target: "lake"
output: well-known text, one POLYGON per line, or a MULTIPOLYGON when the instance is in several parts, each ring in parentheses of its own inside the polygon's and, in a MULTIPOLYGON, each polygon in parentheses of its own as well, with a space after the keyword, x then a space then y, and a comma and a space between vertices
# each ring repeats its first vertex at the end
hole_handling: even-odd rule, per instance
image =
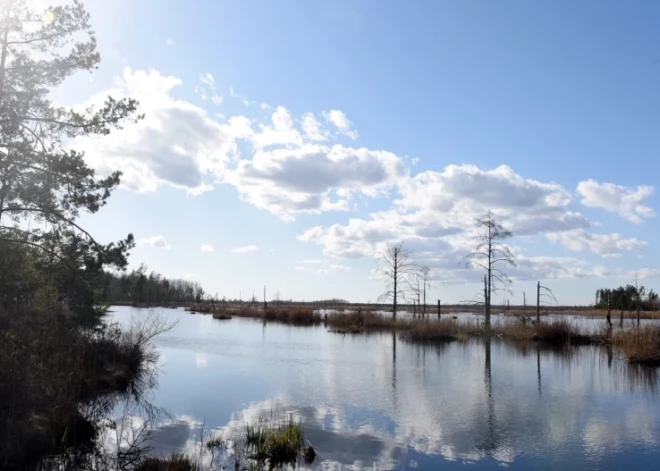
POLYGON ((505 468, 531 470, 578 469, 625 470, 656 470, 660 468, 660 376, 658 370, 628 365, 619 351, 591 346, 569 350, 547 349, 536 344, 478 340, 429 346, 411 345, 391 333, 342 335, 330 333, 323 327, 296 327, 248 319, 216 320, 207 315, 193 315, 180 309, 113 307, 107 320, 124 325, 154 312, 177 325, 153 340, 160 354, 157 386, 147 395, 150 403, 168 413, 159 420, 150 441, 154 455, 197 449, 202 428, 208 433, 220 431, 226 436, 238 433, 246 423, 286 413, 301 421, 307 438, 319 452, 312 469, 467 469, 486 470, 505 468))

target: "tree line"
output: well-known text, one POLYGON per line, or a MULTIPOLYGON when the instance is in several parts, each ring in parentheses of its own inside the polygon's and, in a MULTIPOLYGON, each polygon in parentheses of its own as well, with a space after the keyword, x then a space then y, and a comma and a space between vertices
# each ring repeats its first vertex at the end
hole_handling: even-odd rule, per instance
POLYGON ((657 310, 660 306, 660 296, 652 288, 647 292, 645 286, 638 286, 630 284, 613 289, 607 288, 602 288, 597 290, 595 294, 595 307, 600 309, 625 310, 657 310))
POLYGON ((206 294, 198 282, 189 280, 167 278, 153 271, 149 273, 146 265, 141 265, 138 269, 128 272, 105 272, 101 282, 102 290, 101 297, 107 304, 119 303, 167 305, 173 303, 200 303, 206 298, 206 294))

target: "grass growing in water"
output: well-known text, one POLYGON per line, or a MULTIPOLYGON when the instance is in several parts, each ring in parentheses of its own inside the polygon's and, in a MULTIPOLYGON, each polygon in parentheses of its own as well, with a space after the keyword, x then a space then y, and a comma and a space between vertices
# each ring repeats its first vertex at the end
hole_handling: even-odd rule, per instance
POLYGON ((616 333, 613 339, 613 343, 621 347, 630 363, 638 363, 653 366, 660 366, 660 327, 654 326, 647 326, 636 328, 616 333))
POLYGON ((248 458, 254 460, 259 470, 267 466, 269 470, 278 469, 284 469, 288 466, 295 467, 304 447, 304 438, 301 426, 289 418, 289 420, 276 426, 260 421, 258 424, 245 426, 246 438, 246 450, 248 458))
POLYGON ((411 341, 419 343, 428 343, 452 341, 458 339, 460 330, 456 322, 452 320, 446 319, 444 320, 429 322, 420 322, 413 324, 411 328, 404 334, 404 338, 411 341))

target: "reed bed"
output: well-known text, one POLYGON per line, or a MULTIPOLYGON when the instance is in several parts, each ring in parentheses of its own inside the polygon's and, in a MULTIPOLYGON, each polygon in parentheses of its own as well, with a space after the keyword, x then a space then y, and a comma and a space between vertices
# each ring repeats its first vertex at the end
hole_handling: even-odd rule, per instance
POLYGON ((282 307, 268 308, 264 309, 256 306, 242 306, 234 308, 230 308, 209 304, 203 304, 199 305, 191 305, 186 309, 192 313, 211 314, 215 319, 222 320, 230 319, 234 316, 239 317, 259 319, 268 322, 276 322, 304 326, 320 324, 323 320, 323 316, 317 312, 310 308, 300 307, 282 307))
POLYGON ((631 363, 637 363, 652 366, 660 366, 660 327, 654 326, 644 326, 646 327, 635 328, 618 332, 613 336, 612 341, 613 344, 622 348, 626 356, 627 361, 631 363))

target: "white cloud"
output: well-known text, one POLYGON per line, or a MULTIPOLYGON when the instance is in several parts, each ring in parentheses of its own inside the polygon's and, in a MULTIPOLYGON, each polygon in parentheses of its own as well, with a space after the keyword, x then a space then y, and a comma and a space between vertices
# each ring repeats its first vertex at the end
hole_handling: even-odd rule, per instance
POLYGON ((341 257, 356 257, 373 254, 376 249, 384 243, 405 240, 420 250, 433 253, 441 250, 466 251, 471 247, 475 229, 474 220, 489 210, 493 211, 498 221, 519 236, 531 236, 551 232, 557 232, 588 227, 589 223, 583 216, 569 210, 570 196, 559 184, 542 182, 523 178, 505 165, 492 170, 484 170, 472 165, 450 165, 442 172, 426 171, 414 177, 399 180, 399 198, 395 200, 393 209, 372 213, 366 219, 352 218, 345 224, 338 224, 325 228, 319 226, 309 229, 299 236, 299 240, 322 245, 325 254, 341 257))
POLYGON ((329 266, 330 270, 337 271, 351 271, 352 269, 352 267, 345 265, 338 264, 334 264, 329 266))
POLYGON ((301 262, 304 264, 324 264, 328 262, 327 260, 323 259, 306 259, 301 262))
POLYGON ((235 149, 235 139, 231 125, 221 125, 210 118, 205 111, 185 101, 175 99, 171 93, 174 88, 181 85, 181 80, 172 76, 165 76, 154 70, 144 71, 134 71, 126 68, 122 78, 117 80, 113 89, 104 91, 89 101, 96 104, 109 94, 116 98, 131 97, 140 100, 140 112, 145 114, 145 119, 137 124, 131 124, 107 136, 78 138, 74 144, 77 149, 85 150, 87 162, 102 175, 118 169, 123 171, 122 186, 140 192, 152 192, 164 184, 198 193, 210 188, 203 180, 204 173, 221 173, 235 149))
POLYGON ((174 43, 175 42, 171 39, 169 37, 166 41, 166 44, 169 45, 173 45, 174 43))
POLYGON ((621 272, 620 278, 624 279, 633 280, 637 279, 641 280, 646 279, 655 279, 660 278, 660 269, 656 268, 642 268, 622 273, 621 272))
POLYGON ((630 238, 626 239, 617 233, 607 234, 592 234, 580 229, 562 232, 546 234, 549 240, 561 243, 572 251, 589 251, 600 255, 606 258, 619 255, 623 251, 635 251, 643 248, 649 244, 636 238, 630 238))
POLYGON ((214 247, 210 244, 202 244, 200 250, 202 252, 214 252, 214 247))
POLYGON ((145 238, 141 238, 137 240, 137 247, 147 247, 161 249, 169 249, 172 247, 167 242, 164 236, 160 235, 155 235, 157 236, 153 236, 145 238))
MULTIPOLYGON (((230 95, 231 97, 239 99, 244 105, 244 106, 248 107, 256 103, 255 101, 248 100, 242 95, 236 92, 234 88, 231 86, 229 87, 230 95)), ((262 110, 264 107, 262 103, 262 105, 262 110)))
POLYGON ((232 252, 237 253, 249 253, 254 252, 259 250, 258 246, 252 245, 246 245, 248 246, 244 246, 238 247, 233 249, 232 252))
POLYGON ((305 137, 313 141, 324 141, 328 139, 328 134, 329 134, 327 130, 322 129, 321 123, 317 121, 313 113, 309 112, 302 115, 302 128, 305 134, 305 137))
POLYGON ((358 149, 336 145, 331 147, 314 144, 307 144, 296 148, 278 148, 266 151, 257 151, 251 160, 245 159, 239 160, 236 170, 227 175, 226 181, 234 185, 243 199, 286 220, 292 220, 300 213, 320 213, 326 211, 347 211, 349 207, 348 201, 354 193, 376 196, 395 186, 406 173, 405 167, 396 155, 383 151, 371 151, 364 148, 358 149))
POLYGON ((255 146, 260 149, 266 147, 276 145, 302 145, 303 139, 299 132, 294 127, 294 122, 290 112, 285 108, 279 105, 271 116, 271 123, 266 125, 259 125, 261 131, 252 135, 252 141, 255 146))
POLYGON ((217 93, 215 86, 215 80, 212 74, 207 73, 200 76, 199 79, 202 84, 196 88, 196 92, 200 94, 201 98, 205 101, 209 99, 216 105, 221 105, 223 100, 222 96, 217 93))
POLYGON ((327 122, 331 123, 338 129, 340 133, 345 135, 354 140, 358 138, 358 134, 356 130, 351 129, 351 123, 345 113, 339 110, 334 109, 327 112, 323 111, 323 115, 327 122))
POLYGON ((641 185, 634 189, 610 183, 599 183, 591 179, 578 183, 577 189, 578 193, 583 197, 581 202, 586 206, 605 209, 607 211, 617 213, 624 218, 634 223, 639 224, 645 219, 654 217, 655 213, 652 208, 644 203, 644 200, 653 194, 654 190, 652 186, 641 185))

